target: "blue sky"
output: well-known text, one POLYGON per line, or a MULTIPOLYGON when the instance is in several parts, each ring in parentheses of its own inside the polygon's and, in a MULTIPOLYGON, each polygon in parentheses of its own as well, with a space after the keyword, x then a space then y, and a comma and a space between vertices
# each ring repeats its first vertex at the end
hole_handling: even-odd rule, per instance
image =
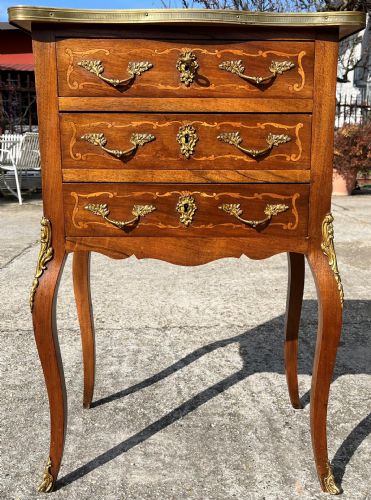
MULTIPOLYGON (((0 0, 0 21, 7 21, 7 9, 9 6, 20 5, 45 6, 50 7, 76 8, 97 9, 103 8, 108 9, 135 9, 158 8, 162 8, 163 6, 160 0, 106 0, 103 2, 96 0, 36 0, 32 1, 22 0, 17 1, 0 0)), ((171 0, 170 5, 173 8, 181 7, 181 3, 180 0, 171 0)), ((166 2, 168 5, 168 0, 166 2)))

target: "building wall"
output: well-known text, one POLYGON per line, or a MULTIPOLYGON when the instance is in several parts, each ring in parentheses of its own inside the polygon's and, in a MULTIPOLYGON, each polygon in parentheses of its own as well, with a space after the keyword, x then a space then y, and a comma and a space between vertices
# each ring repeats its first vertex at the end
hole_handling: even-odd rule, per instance
POLYGON ((32 53, 32 44, 31 37, 25 33, 17 29, 1 29, 0 25, 0 54, 28 53, 32 53))
POLYGON ((31 37, 18 29, 11 26, 7 23, 0 23, 0 56, 5 56, 6 64, 0 67, 0 133, 4 131, 17 132, 21 133, 28 130, 33 130, 37 125, 36 99, 33 68, 32 59, 32 44, 31 37), (13 63, 19 63, 19 66, 8 67, 8 62, 13 63), (27 64, 23 64, 22 60, 26 60, 27 64), (11 59, 14 55, 14 61, 11 59))

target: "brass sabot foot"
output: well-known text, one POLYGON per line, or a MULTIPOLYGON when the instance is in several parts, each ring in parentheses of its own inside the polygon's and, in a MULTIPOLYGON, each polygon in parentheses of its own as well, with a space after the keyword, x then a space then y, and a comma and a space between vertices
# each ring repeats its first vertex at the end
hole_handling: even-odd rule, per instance
POLYGON ((53 488, 54 484, 54 479, 51 473, 51 469, 52 465, 50 457, 49 457, 48 461, 45 467, 42 481, 38 487, 38 492, 51 492, 53 488))
POLYGON ((323 491, 332 495, 337 495, 341 493, 341 489, 337 486, 330 463, 328 461, 327 467, 328 471, 326 475, 322 477, 321 484, 322 482, 323 491))

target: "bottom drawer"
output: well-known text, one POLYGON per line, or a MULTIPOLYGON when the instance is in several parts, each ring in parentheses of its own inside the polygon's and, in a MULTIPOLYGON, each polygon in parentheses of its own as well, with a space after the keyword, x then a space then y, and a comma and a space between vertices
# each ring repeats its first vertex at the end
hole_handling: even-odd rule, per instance
POLYGON ((307 237, 309 184, 191 184, 64 184, 64 205, 66 236, 144 236, 163 236, 211 237, 220 236, 250 237, 258 234, 267 234, 284 237, 291 236, 307 237))

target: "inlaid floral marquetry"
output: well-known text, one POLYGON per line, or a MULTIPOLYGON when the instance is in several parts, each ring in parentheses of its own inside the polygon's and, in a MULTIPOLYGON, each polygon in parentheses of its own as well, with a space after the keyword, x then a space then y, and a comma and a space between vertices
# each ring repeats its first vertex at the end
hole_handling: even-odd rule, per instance
POLYGON ((228 44, 223 41, 209 43, 186 42, 171 42, 164 40, 138 40, 134 43, 126 39, 98 40, 70 39, 58 41, 57 49, 60 90, 62 96, 127 95, 142 97, 151 97, 155 94, 159 97, 248 97, 288 97, 311 98, 313 91, 313 75, 314 47, 313 42, 303 41, 287 41, 283 44, 277 41, 250 41, 228 44))
POLYGON ((239 169, 244 168, 307 169, 310 164, 311 117, 307 115, 234 114, 228 117, 220 114, 149 114, 120 114, 116 113, 74 114, 63 113, 61 118, 63 168, 91 167, 98 168, 116 168, 122 163, 121 158, 127 159, 131 166, 138 168, 181 169, 239 169), (130 141, 135 147, 128 148, 130 141))
POLYGON ((81 185, 65 188, 66 223, 69 234, 86 235, 96 231, 100 234, 115 234, 114 225, 118 228, 131 225, 132 229, 128 236, 140 235, 163 236, 182 233, 185 227, 189 236, 203 233, 213 235, 246 235, 249 227, 279 234, 290 233, 305 234, 307 229, 307 213, 304 207, 309 191, 306 185, 277 185, 267 186, 231 185, 227 186, 217 185, 198 185, 188 186, 178 185, 176 190, 172 185, 154 185, 144 184, 139 187, 119 185, 114 189, 107 189, 108 184, 96 185, 96 191, 92 190, 94 185, 81 185), (242 211, 247 214, 249 223, 241 224, 242 211), (135 207, 143 207, 145 213, 134 212, 135 207), (148 212, 150 215, 140 218, 139 225, 133 223, 148 212), (129 221, 128 216, 131 212, 135 217, 129 221))
MULTIPOLYGON (((343 291, 335 253, 331 199, 332 146, 339 40, 359 32, 366 25, 366 15, 359 12, 262 13, 228 9, 88 10, 17 6, 9 9, 11 23, 32 33, 34 51, 43 188, 43 217, 40 250, 30 296, 34 335, 47 389, 50 412, 49 456, 38 491, 49 492, 58 481, 67 427, 67 396, 56 321, 57 293, 67 255, 73 253, 72 273, 83 351, 83 407, 90 408, 94 400, 95 344, 90 285, 90 253, 97 252, 114 259, 157 259, 177 265, 196 266, 227 258, 265 259, 286 252, 289 264, 286 318, 283 332, 285 367, 289 396, 293 408, 301 408, 298 378, 298 339, 306 258, 313 275, 318 295, 318 329, 313 368, 310 429, 315 466, 311 470, 312 480, 316 472, 323 491, 333 495, 340 493, 329 460, 326 434, 329 393, 342 321, 343 291)), ((102 460, 77 465, 79 471, 94 469, 102 460)), ((179 491, 164 490, 163 497, 179 497, 179 491)), ((103 498, 111 495, 106 480, 101 489, 103 498)), ((268 277, 265 285, 270 294, 276 285, 268 277)), ((271 484, 261 484, 260 496, 266 494, 271 484)), ((122 309, 123 301, 118 298, 112 303, 122 309)), ((65 495, 75 496, 72 483, 65 495)), ((298 448, 294 432, 289 443, 298 448)), ((298 478, 294 469, 286 474, 298 478)), ((280 497, 287 498, 290 487, 280 497)), ((218 290, 226 285, 218 281, 218 290)))

